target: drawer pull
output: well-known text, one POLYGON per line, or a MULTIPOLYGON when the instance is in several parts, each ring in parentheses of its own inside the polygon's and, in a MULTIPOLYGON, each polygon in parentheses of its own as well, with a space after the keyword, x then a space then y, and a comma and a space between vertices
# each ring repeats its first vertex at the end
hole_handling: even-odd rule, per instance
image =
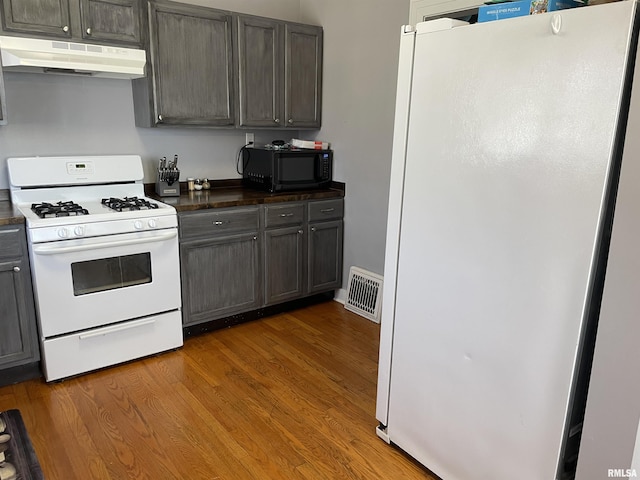
POLYGON ((336 210, 333 208, 328 208, 324 209, 321 209, 320 212, 322 213, 326 213, 324 214, 333 212, 336 210))
POLYGON ((13 269, 13 271, 17 273, 21 271, 20 267, 16 266, 14 266, 13 269))
POLYGON ((301 236, 304 232, 301 228, 299 231, 298 229, 298 234, 301 234, 301 236))
POLYGON ((144 320, 134 321, 129 323, 101 328, 95 330, 78 336, 79 340, 84 340, 92 338, 106 335, 131 329, 156 323, 156 319, 142 319, 144 320))
POLYGON ((283 213, 279 215, 281 216, 279 217, 291 217, 295 214, 291 213, 283 213))
POLYGON ((213 222, 214 225, 219 226, 230 223, 230 221, 220 221, 218 220, 213 222))

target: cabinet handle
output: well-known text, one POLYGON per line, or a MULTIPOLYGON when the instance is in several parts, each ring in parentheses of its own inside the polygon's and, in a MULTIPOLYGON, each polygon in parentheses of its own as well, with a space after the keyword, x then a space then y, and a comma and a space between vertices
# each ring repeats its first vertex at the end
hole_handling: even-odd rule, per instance
POLYGON ((311 230, 313 232, 317 231, 316 230, 316 227, 312 227, 311 230))
POLYGON ((91 29, 90 27, 86 29, 86 33, 89 35, 91 35, 91 29))
POLYGON ((293 124, 294 123, 293 119, 289 119, 288 122, 289 124, 293 124))
POLYGON ((275 123, 280 123, 280 119, 276 118, 275 120, 274 118, 275 123))
POLYGON ((254 241, 257 240, 257 236, 253 236, 253 239, 254 241))
POLYGON ((321 209, 320 212, 323 213, 330 213, 334 211, 336 209, 332 208, 329 208, 325 209, 321 209))
POLYGON ((14 266, 13 269, 14 273, 15 271, 16 273, 21 271, 20 267, 18 266, 14 266))
POLYGON ((291 213, 284 213, 279 215, 281 216, 279 217, 291 217, 295 214, 291 213))
POLYGON ((299 234, 303 234, 305 232, 301 229, 299 230, 298 231, 299 234))
POLYGON ((69 27, 66 25, 62 27, 63 32, 65 32, 65 33, 69 31, 69 27))
POLYGON ((163 122, 163 117, 160 113, 160 115, 158 115, 158 120, 159 122, 163 122))

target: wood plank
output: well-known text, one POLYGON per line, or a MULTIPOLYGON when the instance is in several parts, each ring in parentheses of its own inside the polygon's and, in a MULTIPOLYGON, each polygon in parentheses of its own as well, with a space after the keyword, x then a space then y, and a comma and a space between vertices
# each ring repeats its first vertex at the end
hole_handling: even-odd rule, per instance
POLYGON ((46 478, 155 479, 319 479, 436 479, 430 473, 398 449, 379 440, 375 433, 375 405, 379 326, 348 311, 335 301, 325 303, 189 338, 181 349, 52 384, 34 380, 0 388, 0 410, 20 409, 46 478))

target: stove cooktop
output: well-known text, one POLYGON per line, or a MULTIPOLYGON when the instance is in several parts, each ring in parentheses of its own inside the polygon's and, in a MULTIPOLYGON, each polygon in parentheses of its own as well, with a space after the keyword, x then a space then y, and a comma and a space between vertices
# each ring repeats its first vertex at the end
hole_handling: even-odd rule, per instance
POLYGON ((54 204, 46 202, 32 204, 31 209, 39 218, 59 217, 85 215, 89 215, 89 212, 73 201, 62 202, 60 201, 54 204))

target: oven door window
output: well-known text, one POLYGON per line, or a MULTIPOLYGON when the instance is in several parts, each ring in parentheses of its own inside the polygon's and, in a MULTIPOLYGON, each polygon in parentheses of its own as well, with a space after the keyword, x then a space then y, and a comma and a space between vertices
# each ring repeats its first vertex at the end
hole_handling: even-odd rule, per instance
POLYGON ((71 266, 74 295, 77 296, 149 283, 152 281, 151 270, 151 253, 141 253, 139 254, 129 255, 72 263, 71 266))

